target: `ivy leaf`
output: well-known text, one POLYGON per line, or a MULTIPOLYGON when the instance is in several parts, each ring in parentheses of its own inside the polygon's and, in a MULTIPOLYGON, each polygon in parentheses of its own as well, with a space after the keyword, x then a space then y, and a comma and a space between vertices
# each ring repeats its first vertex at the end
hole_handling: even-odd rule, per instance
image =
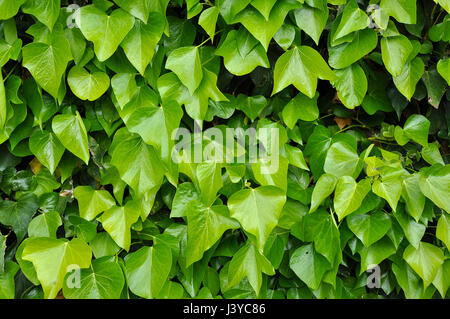
POLYGON ((212 6, 202 12, 199 18, 199 24, 205 31, 211 39, 212 43, 213 42, 215 33, 217 20, 220 12, 218 8, 216 6, 212 6))
POLYGON ((52 31, 54 25, 58 19, 61 8, 61 0, 48 0, 44 1, 38 0, 28 0, 22 7, 22 12, 33 15, 42 23, 45 25, 52 31))
POLYGON ((406 212, 403 205, 399 205, 398 209, 394 212, 394 216, 398 222, 404 233, 406 237, 412 246, 417 248, 425 232, 426 228, 423 224, 418 223, 413 220, 406 212))
POLYGON ((282 114, 283 119, 287 126, 291 129, 293 129, 299 119, 303 121, 315 121, 319 116, 319 109, 317 105, 317 101, 319 97, 318 93, 315 94, 314 98, 310 98, 301 93, 299 93, 292 99, 289 102, 283 109, 282 114))
POLYGON ((363 10, 360 9, 356 1, 357 0, 350 0, 346 6, 342 14, 342 17, 336 31, 333 35, 331 42, 332 45, 334 45, 335 41, 342 38, 351 33, 360 30, 364 29, 370 24, 370 20, 363 10))
POLYGON ((166 68, 173 71, 178 77, 183 85, 187 87, 192 96, 198 87, 199 87, 203 77, 202 64, 200 58, 199 52, 197 47, 193 46, 191 47, 185 47, 179 48, 171 52, 167 60, 166 64, 166 68))
POLYGON ((29 146, 30 150, 43 165, 48 168, 51 173, 53 174, 61 159, 65 150, 64 146, 60 142, 57 138, 52 132, 44 131, 37 131, 29 138, 29 146))
POLYGON ((205 204, 209 206, 213 204, 216 199, 217 192, 221 189, 223 185, 222 176, 222 164, 213 162, 204 162, 197 165, 196 170, 196 182, 200 191, 200 197, 205 204))
POLYGON ((248 240, 234 255, 228 267, 228 287, 232 287, 238 284, 246 277, 254 291, 259 294, 262 283, 262 272, 270 276, 275 274, 274 268, 268 259, 248 240))
POLYGON ((352 177, 348 176, 342 176, 338 181, 336 187, 334 202, 334 208, 338 217, 340 221, 346 216, 350 214, 359 208, 363 202, 364 199, 369 192, 371 187, 369 179, 364 179, 357 183, 352 177))
POLYGON ((4 0, 0 1, 0 20, 7 20, 13 17, 18 13, 19 9, 27 0, 4 0))
POLYGON ((266 68, 270 67, 266 52, 261 44, 244 28, 240 28, 239 30, 231 30, 226 36, 225 40, 216 51, 215 54, 224 57, 224 64, 227 70, 234 75, 241 76, 252 72, 258 65, 266 68))
POLYGON ((406 177, 402 180, 402 191, 401 195, 404 200, 409 213, 414 218, 417 223, 421 216, 425 206, 425 197, 421 191, 419 185, 419 174, 413 174, 413 175, 406 177))
POLYGON ((190 182, 186 182, 179 185, 176 192, 172 202, 172 208, 170 216, 171 218, 187 216, 188 208, 189 203, 199 198, 199 196, 194 185, 190 182))
POLYGON ((434 204, 443 209, 448 213, 450 212, 450 199, 447 195, 450 187, 450 165, 443 166, 440 164, 435 164, 435 165, 421 169, 419 175, 419 183, 420 189, 425 196, 433 201, 434 204))
POLYGON ((32 238, 27 241, 22 254, 23 259, 32 262, 36 271, 38 279, 41 284, 44 291, 45 298, 50 299, 55 298, 60 290, 63 286, 63 281, 66 273, 70 271, 70 267, 76 266, 80 268, 88 268, 91 263, 91 250, 87 244, 82 240, 78 238, 73 239, 69 241, 65 239, 54 239, 53 238, 32 238))
POLYGON ((337 92, 339 98, 346 107, 350 109, 354 109, 357 106, 361 105, 366 94, 367 93, 368 85, 367 79, 363 70, 358 64, 352 64, 352 65, 342 70, 337 70, 336 73, 337 78, 336 85, 337 92))
POLYGON ((271 232, 277 224, 284 204, 286 200, 286 196, 282 190, 273 186, 262 186, 255 189, 245 189, 235 193, 228 199, 228 205, 231 217, 237 219, 241 224, 244 230, 256 237, 256 244, 259 249, 263 249, 265 243, 271 232))
POLYGON ((134 294, 144 298, 154 298, 159 294, 168 278, 172 263, 172 253, 170 248, 163 244, 150 247, 145 246, 134 252, 127 255, 125 259, 127 282, 130 289, 134 294))
POLYGON ((395 178, 385 180, 381 181, 380 179, 375 180, 372 186, 372 191, 377 195, 385 199, 391 207, 393 211, 396 211, 397 205, 401 195, 402 190, 402 186, 401 181, 395 178))
POLYGON ((119 299, 125 282, 122 270, 119 264, 113 260, 113 257, 106 257, 94 260, 90 269, 82 269, 80 272, 80 287, 70 287, 66 284, 69 280, 70 273, 66 275, 64 282, 63 291, 64 297, 67 299, 119 299))
POLYGON ((294 272, 302 281, 306 283, 308 287, 314 290, 319 288, 319 286, 326 271, 331 267, 326 258, 321 255, 316 253, 314 249, 312 244, 307 244, 295 250, 290 259, 289 263, 290 267, 294 272))
POLYGON ((273 95, 279 92, 291 84, 293 84, 297 89, 310 98, 314 98, 316 91, 318 78, 324 79, 332 81, 336 78, 334 74, 318 52, 312 48, 307 46, 300 46, 287 51, 276 61, 274 72, 274 86, 272 94, 273 95))
POLYGON ((67 80, 70 87, 72 91, 76 96, 82 100, 94 101, 101 97, 108 89, 110 85, 110 78, 106 73, 102 72, 96 72, 90 73, 83 68, 78 66, 74 66, 69 72, 67 80))
POLYGON ((65 72, 68 62, 72 60, 69 42, 62 36, 52 36, 50 43, 33 42, 27 45, 22 48, 23 60, 23 66, 29 70, 33 77, 39 85, 56 99, 58 98, 62 78, 65 72))
POLYGON ((391 227, 391 220, 389 216, 385 213, 381 211, 376 211, 369 214, 363 214, 349 217, 347 220, 347 224, 349 228, 363 243, 366 248, 370 246, 382 238, 388 231, 391 227))
POLYGON ((28 226, 28 233, 29 237, 47 237, 56 239, 57 237, 56 233, 58 228, 62 225, 62 221, 59 213, 55 211, 44 213, 34 218, 31 221, 28 226))
POLYGON ((104 212, 102 216, 98 219, 102 222, 103 227, 109 234, 116 244, 125 250, 129 252, 131 241, 131 227, 138 219, 140 215, 139 203, 136 201, 129 201, 122 207, 114 206, 104 212))
POLYGON ((417 248, 414 248, 411 244, 406 248, 403 254, 403 257, 406 261, 417 274, 423 279, 424 283, 424 288, 428 287, 432 282, 436 276, 437 272, 444 261, 444 255, 441 249, 431 244, 424 242, 420 242, 417 248))
POLYGON ((222 205, 218 206, 207 207, 199 201, 191 201, 187 206, 187 219, 188 223, 187 234, 188 238, 186 254, 187 258, 186 263, 187 267, 202 258, 205 252, 213 246, 222 236, 225 231, 229 229, 236 229, 240 226, 238 222, 230 218, 228 208, 222 205))
POLYGON ((399 91, 401 93, 410 101, 415 92, 417 84, 422 77, 424 73, 425 69, 424 63, 420 57, 416 57, 416 58, 409 62, 407 62, 402 72, 399 76, 393 78, 394 83, 399 91))
POLYGON ((150 63, 154 55, 156 47, 164 31, 165 23, 164 17, 158 13, 152 12, 150 15, 149 19, 152 23, 144 24, 143 22, 136 20, 133 27, 121 43, 121 46, 129 60, 142 76, 144 75, 146 68, 150 63))
POLYGON ((29 223, 39 207, 37 199, 35 195, 30 193, 22 196, 16 202, 8 200, 4 200, 0 201, 0 223, 6 226, 11 226, 14 231, 19 242, 25 237, 29 223))
POLYGON ((362 274, 369 269, 374 265, 378 265, 384 260, 392 255, 396 253, 396 247, 389 238, 385 237, 379 240, 370 246, 368 247, 363 247, 359 252, 361 259, 361 267, 360 274, 362 274))
POLYGON ((448 85, 450 85, 450 58, 445 58, 447 59, 442 59, 438 62, 437 66, 437 70, 440 75, 445 79, 448 85))
POLYGON ((421 115, 417 114, 412 114, 407 120, 404 126, 403 131, 407 137, 411 139, 419 144, 423 146, 428 146, 428 137, 430 125, 430 121, 425 117, 421 115))
POLYGON ((287 0, 281 0, 275 4, 267 20, 258 10, 253 7, 248 7, 240 13, 236 20, 242 24, 263 46, 266 51, 267 51, 270 41, 282 25, 289 11, 298 7, 299 3, 287 0))
POLYGON ((115 166, 119 172, 121 179, 125 181, 138 195, 143 195, 152 189, 162 184, 163 178, 166 170, 158 156, 157 152, 152 146, 145 144, 143 140, 136 134, 129 133, 126 129, 117 131, 113 141, 114 148, 110 148, 110 154, 112 155, 111 164, 115 166))
POLYGON ((15 262, 11 261, 6 261, 4 271, 0 272, 0 298, 3 299, 14 299, 15 297, 15 276, 17 272, 18 272, 20 268, 19 267, 15 262))
POLYGON ((382 0, 380 6, 381 9, 385 11, 391 16, 395 18, 398 22, 408 24, 416 24, 416 0, 382 0))
POLYGON ((76 16, 76 22, 81 31, 86 39, 94 43, 94 51, 99 61, 102 62, 106 60, 112 56, 126 36, 133 27, 134 23, 134 18, 125 11, 121 9, 114 10, 109 16, 107 14, 93 5, 89 5, 81 7, 76 16))
POLYGON ((326 25, 327 19, 328 21, 329 12, 328 8, 325 2, 317 2, 317 7, 312 7, 305 3, 302 7, 294 10, 293 13, 295 20, 296 25, 313 39, 317 46, 319 42, 320 37, 326 25))
POLYGON ((5 89, 3 78, 3 77, 0 71, 0 128, 3 128, 5 125, 7 121, 8 104, 7 103, 5 89))
POLYGON ((88 141, 87 131, 85 126, 78 112, 77 111, 76 115, 66 114, 58 115, 54 117, 52 123, 52 127, 53 131, 59 140, 65 148, 88 164, 90 156, 88 141))
POLYGON ((389 73, 396 77, 401 76, 405 66, 412 51, 413 51, 413 47, 410 41, 406 36, 402 35, 390 37, 383 37, 381 40, 381 45, 382 59, 385 66, 389 73))
POLYGON ((334 175, 328 174, 322 174, 318 180, 314 188, 312 193, 311 204, 309 212, 310 213, 314 212, 322 203, 328 196, 332 194, 335 189, 338 179, 334 175))
POLYGON ((89 186, 77 186, 74 191, 74 196, 78 201, 80 216, 86 220, 90 221, 103 212, 115 205, 115 201, 107 190, 95 190, 89 186))
POLYGON ((358 176, 355 176, 358 170, 359 157, 355 150, 347 143, 339 141, 332 144, 326 156, 324 167, 324 172, 337 176, 352 176, 355 178, 358 176))
POLYGON ((152 6, 151 1, 147 0, 140 0, 129 2, 131 1, 123 0, 114 0, 114 2, 124 10, 139 19, 146 24, 148 24, 147 23, 149 19, 152 23, 153 22, 149 17, 150 12, 152 8, 150 7, 152 6))
POLYGON ((339 69, 343 69, 348 67, 354 63, 358 61, 377 47, 378 39, 377 34, 374 30, 370 29, 364 29, 356 32, 354 36, 353 41, 349 42, 343 43, 339 45, 329 48, 329 65, 334 68, 339 69))
POLYGON ((439 269, 433 281, 433 285, 437 288, 443 298, 445 298, 447 291, 450 286, 450 281, 447 275, 450 271, 450 261, 446 259, 439 269))
POLYGON ((450 246, 450 218, 447 214, 443 213, 439 219, 437 224, 436 233, 436 237, 442 241, 444 242, 447 247, 447 250, 450 246))

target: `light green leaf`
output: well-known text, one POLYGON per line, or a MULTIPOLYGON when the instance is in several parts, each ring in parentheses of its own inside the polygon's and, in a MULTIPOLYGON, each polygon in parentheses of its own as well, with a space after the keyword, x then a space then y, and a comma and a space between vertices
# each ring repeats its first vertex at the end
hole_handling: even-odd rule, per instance
POLYGON ((336 73, 337 78, 336 85, 337 92, 339 98, 346 107, 352 109, 362 104, 362 102, 367 92, 368 86, 367 79, 363 70, 358 64, 352 64, 351 66, 346 68, 342 70, 337 70, 336 73))
POLYGON ((317 7, 313 7, 305 4, 300 8, 293 11, 294 16, 296 25, 313 39, 317 46, 319 42, 320 37, 326 25, 328 19, 329 11, 325 1, 323 0, 321 4, 319 0, 317 7))
POLYGON ((369 247, 363 247, 359 252, 361 259, 361 266, 360 275, 366 271, 375 265, 379 265, 382 261, 396 253, 396 247, 388 237, 384 237, 373 244, 369 247))
POLYGON ((105 190, 95 190, 90 186, 77 186, 74 191, 74 197, 77 199, 79 208, 80 216, 85 219, 89 221, 93 220, 96 216, 114 206, 115 202, 109 192, 105 190))
POLYGON ((450 58, 445 58, 447 59, 442 59, 438 62, 437 66, 437 70, 440 75, 445 79, 448 85, 450 85, 450 58))
POLYGON ((422 192, 425 196, 432 200, 434 204, 445 210, 448 213, 450 213, 450 198, 448 195, 450 187, 450 165, 443 166, 440 164, 435 164, 433 166, 421 169, 419 175, 419 185, 422 192))
POLYGON ((227 287, 232 287, 238 284, 246 277, 254 291, 255 291, 258 296, 262 283, 262 272, 270 276, 274 275, 275 273, 274 269, 269 260, 248 240, 234 255, 228 267, 228 283, 227 287))
POLYGON ((426 229, 425 225, 415 222, 412 217, 407 214, 405 210, 403 205, 399 205, 398 209, 394 212, 394 216, 398 222, 404 233, 406 237, 413 247, 417 248, 424 234, 426 229))
POLYGON ((436 233, 436 237, 439 239, 443 242, 444 242, 448 249, 450 250, 450 218, 447 214, 443 213, 439 219, 437 224, 436 233))
POLYGON ((424 283, 424 288, 428 287, 433 281, 439 269, 444 261, 444 255, 441 249, 431 244, 424 242, 420 242, 418 247, 414 248, 411 244, 406 248, 403 254, 403 257, 412 269, 423 279, 424 283))
POLYGON ((383 37, 381 40, 381 47, 382 59, 385 66, 388 71, 395 77, 401 76, 410 55, 413 50, 413 47, 410 41, 406 36, 402 35, 390 37, 383 37))
POLYGON ((178 48, 171 52, 167 60, 166 64, 166 68, 173 71, 178 77, 183 85, 187 87, 191 95, 194 95, 194 93, 199 86, 203 78, 202 64, 200 58, 199 52, 197 47, 194 46, 190 47, 186 47, 178 48))
POLYGON ((60 142, 57 138, 52 132, 44 131, 37 131, 29 138, 29 146, 30 150, 43 165, 48 168, 51 173, 53 174, 61 159, 65 150, 64 146, 60 142))
POLYGON ((62 225, 62 221, 59 213, 55 211, 44 213, 32 219, 28 227, 28 236, 32 238, 33 237, 47 237, 56 239, 57 237, 56 233, 58 228, 62 225))
POLYGON ((53 118, 52 123, 52 127, 53 131, 59 140, 65 148, 88 164, 90 156, 87 131, 82 119, 77 111, 77 115, 66 114, 58 115, 53 118))
POLYGON ((402 184, 400 180, 396 178, 393 178, 381 181, 380 179, 375 180, 372 186, 372 191, 377 195, 385 199, 389 204, 393 211, 395 211, 397 207, 397 204, 400 198, 402 190, 402 184))
POLYGON ((69 85, 72 91, 76 96, 82 100, 94 101, 100 98, 108 89, 110 85, 110 78, 106 73, 102 72, 96 72, 90 73, 83 68, 78 66, 74 66, 69 72, 67 79, 69 85))
POLYGON ((336 186, 338 179, 334 175, 328 174, 322 174, 318 180, 312 192, 311 205, 309 212, 311 213, 315 211, 322 203, 328 196, 332 194, 336 186))
POLYGON ((347 224, 350 230, 363 242, 364 246, 368 247, 370 246, 382 238, 388 231, 391 227, 391 220, 389 216, 385 213, 381 211, 376 211, 369 214, 363 214, 349 217, 347 220, 347 224))
POLYGON ((346 216, 350 214, 359 208, 363 202, 364 199, 369 192, 371 187, 369 179, 364 179, 357 183, 351 176, 342 176, 337 182, 334 200, 334 208, 338 217, 340 221, 346 216))
POLYGON ((113 257, 107 257, 99 259, 93 260, 91 268, 87 269, 82 269, 80 272, 80 287, 74 287, 67 285, 70 275, 68 273, 64 281, 63 292, 65 299, 120 299, 121 293, 125 282, 122 270, 119 264, 114 261, 113 257))
POLYGON ((214 245, 222 236, 225 231, 229 229, 236 229, 240 226, 238 222, 230 218, 228 208, 225 206, 214 206, 210 207, 206 206, 199 201, 193 201, 188 204, 187 219, 188 225, 187 232, 186 265, 187 267, 198 260, 202 259, 204 253, 214 245))
POLYGON ((443 298, 445 298, 447 291, 450 286, 450 276, 449 278, 450 270, 450 260, 446 259, 439 269, 433 281, 433 285, 437 288, 443 298))
POLYGON ((409 62, 407 62, 402 72, 399 76, 393 78, 394 83, 401 94, 402 93, 410 101, 415 92, 417 84, 422 77, 424 73, 425 69, 424 63, 420 57, 416 57, 416 58, 409 62))
POLYGON ((92 253, 90 248, 83 240, 76 238, 69 241, 65 239, 37 238, 32 238, 27 241, 22 254, 23 259, 32 262, 36 270, 37 276, 42 286, 46 298, 51 299, 55 298, 60 290, 63 286, 63 281, 66 273, 74 269, 74 267, 83 268, 87 268, 90 266, 92 253))
POLYGON ((283 119, 287 126, 291 129, 293 129, 299 119, 303 121, 315 121, 319 116, 319 109, 317 105, 317 99, 319 98, 319 94, 317 92, 314 97, 310 98, 303 94, 299 93, 292 99, 289 102, 283 109, 282 114, 283 119))
POLYGON ((300 46, 287 51, 276 61, 274 72, 274 86, 272 95, 279 92, 291 84, 292 84, 300 91, 309 97, 314 98, 316 91, 318 78, 332 81, 335 79, 335 75, 317 51, 310 47, 306 46, 300 46))
POLYGON ((271 232, 276 226, 284 204, 286 200, 286 196, 282 190, 273 186, 262 186, 255 189, 245 189, 235 193, 228 199, 228 206, 230 210, 230 215, 241 223, 244 230, 256 237, 256 242, 258 249, 262 249, 271 232))
POLYGON ((145 246, 134 252, 127 255, 125 259, 127 282, 130 289, 134 294, 144 298, 153 298, 159 294, 167 280, 169 275, 172 263, 172 253, 170 248, 164 244, 158 245, 158 244, 151 247, 145 246))
POLYGON ((419 186, 419 174, 414 174, 407 177, 403 178, 402 183, 402 190, 401 197, 405 200, 406 206, 410 215, 414 218, 417 223, 421 216, 425 206, 425 197, 422 193, 419 186))
POLYGON ((380 8, 387 12, 391 16, 395 18, 398 22, 408 24, 416 24, 416 0, 381 0, 380 8))
POLYGON ((220 12, 218 8, 216 6, 212 6, 202 12, 199 18, 199 24, 205 31, 211 39, 212 43, 213 42, 215 33, 217 20, 220 12))
POLYGON ((353 32, 364 29, 370 24, 370 20, 363 10, 360 9, 356 0, 350 0, 346 6, 342 14, 342 17, 336 31, 333 35, 331 43, 334 46, 335 41, 353 32))
POLYGON ((338 177, 343 176, 351 176, 355 178, 358 176, 354 176, 358 170, 359 157, 355 150, 347 143, 339 141, 340 142, 333 143, 327 153, 324 165, 324 170, 326 173, 334 175, 338 177))
POLYGON ((81 31, 86 39, 94 43, 94 52, 101 63, 112 56, 126 36, 133 27, 134 23, 134 18, 125 11, 121 9, 114 10, 110 15, 107 14, 93 5, 90 5, 81 7, 76 16, 76 22, 81 31))
POLYGON ((314 249, 312 244, 308 244, 301 247, 295 250, 290 259, 289 263, 290 267, 294 272, 302 281, 306 283, 308 287, 314 290, 319 288, 319 286, 326 271, 330 269, 330 265, 325 257, 321 255, 316 253, 314 249))
POLYGON ((0 299, 15 299, 15 275, 20 270, 19 266, 15 262, 11 261, 6 261, 4 271, 0 271, 0 299))
POLYGON ((1 70, 1 66, 0 69, 0 129, 4 127, 5 127, 7 119, 7 112, 8 106, 6 98, 5 88, 4 84, 3 77, 1 70))
POLYGON ((58 18, 61 8, 61 0, 28 0, 22 7, 22 12, 33 15, 42 23, 44 24, 52 31, 54 25, 58 18))
POLYGON ((18 13, 19 9, 27 0, 0 0, 0 20, 5 20, 9 19, 13 17, 18 13))

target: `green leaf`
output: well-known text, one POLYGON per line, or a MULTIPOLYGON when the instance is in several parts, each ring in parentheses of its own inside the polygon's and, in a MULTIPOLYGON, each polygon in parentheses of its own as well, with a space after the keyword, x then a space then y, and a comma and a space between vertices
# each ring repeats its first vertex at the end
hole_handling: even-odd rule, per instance
POLYGON ((329 15, 329 11, 325 1, 324 0, 321 4, 319 0, 317 3, 318 5, 317 7, 309 6, 308 4, 304 4, 301 8, 293 10, 293 13, 295 20, 296 25, 313 39, 317 46, 319 42, 320 37, 326 25, 329 15))
POLYGON ((44 24, 52 31, 54 25, 58 18, 61 8, 61 0, 44 0, 46 1, 38 0, 28 0, 22 7, 22 12, 33 15, 42 23, 44 24))
POLYGON ((401 94, 402 93, 410 101, 416 90, 416 86, 417 84, 424 74, 425 68, 424 64, 421 58, 417 57, 409 62, 407 62, 402 72, 399 76, 393 78, 394 83, 401 94))
POLYGON ((74 196, 78 201, 80 216, 85 219, 89 221, 93 220, 96 216, 114 206, 115 202, 109 192, 105 190, 95 190, 89 186, 77 186, 74 191, 74 196))
POLYGON ((150 63, 154 55, 156 47, 164 31, 165 21, 163 16, 152 11, 149 18, 152 22, 148 24, 144 24, 143 22, 136 20, 134 26, 121 43, 121 46, 132 65, 138 70, 141 75, 144 75, 147 67, 150 63))
POLYGON ((228 267, 228 283, 227 287, 232 287, 238 284, 246 277, 254 291, 259 294, 262 283, 262 272, 270 276, 275 274, 274 268, 268 259, 248 240, 234 255, 228 267))
POLYGON ((355 150, 347 143, 339 141, 332 144, 330 148, 327 153, 323 169, 326 173, 334 175, 338 177, 341 176, 352 176, 355 178, 358 176, 354 176, 358 170, 359 157, 355 150))
POLYGON ((353 41, 344 43, 333 47, 329 48, 329 65, 334 68, 339 69, 343 69, 349 66, 358 61, 377 47, 378 39, 377 34, 374 30, 370 29, 366 29, 361 31, 357 31, 354 36, 353 41))
POLYGON ((447 59, 442 59, 438 62, 437 66, 437 70, 440 75, 445 79, 448 85, 450 85, 450 58, 445 58, 447 59))
POLYGON ((273 95, 279 92, 291 84, 292 84, 300 91, 310 98, 314 98, 316 91, 318 78, 332 81, 335 79, 335 75, 317 51, 310 47, 306 46, 300 46, 287 51, 276 61, 274 72, 274 86, 272 94, 273 95))
POLYGON ((317 105, 317 100, 319 97, 318 93, 315 94, 314 98, 310 98, 301 93, 299 93, 292 99, 289 102, 283 109, 282 114, 283 119, 287 126, 291 129, 293 129, 299 119, 303 121, 315 121, 319 116, 319 109, 317 105))
POLYGON ((256 67, 261 66, 266 68, 270 67, 266 52, 263 46, 244 28, 240 28, 239 30, 231 30, 227 35, 224 42, 219 47, 216 51, 215 54, 223 57, 225 66, 228 71, 234 75, 241 76, 252 72, 256 67))
POLYGON ((370 20, 363 10, 360 9, 356 1, 357 0, 350 0, 346 6, 342 14, 342 17, 336 31, 333 35, 331 42, 333 46, 336 40, 340 39, 353 32, 364 29, 370 24, 370 20))
POLYGON ((395 77, 401 76, 410 55, 413 50, 413 47, 410 41, 407 37, 402 35, 390 37, 383 37, 381 40, 381 45, 382 59, 385 66, 388 71, 395 77))
POLYGON ((205 31, 211 39, 212 43, 213 42, 215 33, 217 20, 220 12, 218 8, 216 6, 212 6, 202 12, 199 18, 199 24, 205 31))
POLYGON ((167 245, 162 244, 150 247, 146 246, 141 248, 135 252, 128 254, 125 259, 127 282, 130 289, 134 294, 144 298, 154 298, 160 293, 168 278, 172 263, 172 254, 171 250, 167 245))
POLYGON ((419 174, 414 174, 407 177, 402 180, 402 191, 401 195, 404 200, 409 213, 415 220, 417 223, 421 216, 425 206, 425 197, 422 193, 419 186, 419 174))
POLYGON ((245 231, 255 236, 258 249, 262 249, 270 234, 277 224, 284 204, 286 200, 286 196, 282 190, 273 186, 262 186, 255 189, 245 189, 235 193, 228 199, 228 206, 230 210, 230 215, 239 221, 245 231))
POLYGON ((290 258, 289 265, 296 275, 310 288, 314 290, 319 288, 319 286, 326 271, 331 267, 326 258, 321 255, 316 253, 314 249, 312 244, 307 244, 295 250, 290 258))
POLYGON ((52 121, 52 127, 53 131, 59 140, 65 148, 88 164, 90 156, 87 131, 82 119, 77 111, 76 115, 67 114, 59 115, 55 116, 52 121))
POLYGON ((64 146, 61 143, 57 138, 52 132, 44 131, 37 131, 29 138, 29 146, 30 150, 43 165, 48 168, 51 173, 53 174, 61 159, 65 150, 64 146))
POLYGON ((337 78, 336 85, 337 92, 339 98, 346 107, 352 109, 362 104, 362 102, 367 92, 368 86, 367 79, 363 70, 358 64, 352 64, 352 65, 342 70, 337 70, 336 73, 337 78))
POLYGON ((23 259, 32 262, 36 270, 37 276, 42 286, 46 298, 51 299, 55 298, 62 287, 65 275, 74 267, 83 268, 88 268, 91 263, 91 251, 89 247, 83 240, 76 238, 69 241, 62 239, 40 238, 32 238, 27 241, 22 254, 23 259))
POLYGON ((27 0, 1 0, 0 3, 0 20, 5 20, 9 19, 13 17, 18 13, 19 9, 27 0))
POLYGON ((364 179, 357 183, 352 177, 348 176, 342 176, 338 181, 336 187, 334 202, 334 208, 339 219, 342 220, 346 216, 350 214, 359 208, 363 202, 364 199, 369 192, 371 187, 369 179, 364 179))
POLYGON ((436 233, 436 237, 442 241, 443 242, 444 242, 448 250, 450 247, 450 218, 447 214, 443 213, 439 219, 437 224, 436 233))
POLYGON ((438 271, 433 281, 433 285, 437 288, 443 298, 445 298, 447 292, 449 287, 450 287, 450 281, 448 275, 450 272, 450 261, 446 260, 441 266, 438 271))
POLYGON ((417 114, 412 114, 407 120, 404 126, 403 130, 406 136, 422 146, 428 146, 428 137, 430 125, 430 121, 425 117, 421 115, 417 114))
POLYGON ((370 246, 382 238, 388 231, 391 227, 391 220, 389 216, 385 213, 381 211, 376 211, 370 214, 363 214, 349 217, 347 220, 347 224, 349 228, 363 243, 366 248, 370 246))
POLYGON ((185 47, 179 48, 171 52, 171 53, 168 57, 166 64, 166 68, 173 71, 178 77, 183 85, 187 87, 192 96, 196 90, 200 85, 203 78, 202 64, 200 58, 199 52, 197 47, 193 46, 191 47, 185 47))
POLYGON ((89 5, 81 7, 76 16, 76 22, 81 31, 86 39, 94 43, 94 51, 99 61, 102 62, 106 60, 112 56, 126 36, 134 26, 134 18, 125 11, 121 9, 114 10, 110 15, 107 14, 93 5, 89 5))
POLYGON ((80 287, 72 287, 67 284, 69 281, 70 273, 66 275, 64 282, 63 291, 64 297, 67 299, 119 299, 125 282, 122 270, 119 264, 112 259, 112 257, 104 257, 106 258, 97 259, 92 262, 91 268, 87 269, 82 269, 80 272, 80 287))
MULTIPOLYGON (((2 73, 3 72, 0 72, 0 128, 1 128, 5 127, 7 120, 8 105, 7 103, 5 89, 2 73)), ((0 71, 1 71, 1 67, 0 66, 0 71)))
POLYGON ((314 188, 312 193, 311 204, 309 212, 311 213, 315 211, 323 202, 327 198, 332 194, 335 189, 338 179, 334 175, 328 174, 322 174, 318 180, 314 188))
POLYGON ((187 267, 193 263, 201 259, 206 251, 212 247, 222 236, 225 231, 229 229, 236 229, 240 226, 238 222, 230 218, 228 208, 225 206, 214 206, 210 207, 206 206, 199 201, 192 201, 187 206, 188 237, 186 253, 187 257, 186 264, 187 267))
POLYGON ((44 213, 34 218, 31 221, 28 226, 28 233, 29 237, 47 237, 56 239, 57 237, 56 233, 58 228, 62 225, 62 221, 59 213, 55 211, 44 213))
POLYGON ((23 47, 22 51, 23 57, 23 66, 29 70, 33 77, 39 85, 56 99, 58 98, 62 78, 66 70, 67 65, 72 59, 69 42, 61 35, 51 37, 50 43, 33 42, 23 47))
POLYGON ((394 212, 394 216, 398 222, 402 229, 406 237, 413 247, 417 248, 425 232, 426 227, 422 224, 415 222, 411 216, 407 215, 403 205, 399 205, 398 209, 394 212))
POLYGON ((165 168, 158 156, 154 147, 148 145, 136 134, 129 133, 125 128, 117 132, 114 138, 113 143, 114 147, 109 149, 112 156, 111 164, 115 166, 119 172, 121 178, 135 191, 138 196, 144 195, 155 187, 159 187, 162 183, 165 171, 165 168))
POLYGON ((375 265, 379 265, 382 261, 394 254, 395 254, 396 250, 395 246, 389 238, 384 237, 373 244, 369 247, 364 247, 359 251, 361 258, 361 266, 360 275, 366 271, 371 268, 375 265))
POLYGON ((7 261, 5 264, 5 270, 0 272, 0 299, 14 299, 15 297, 15 276, 17 272, 18 272, 20 268, 19 267, 15 262, 11 261, 7 261))
POLYGON ((401 181, 395 178, 385 180, 381 181, 380 179, 375 180, 372 186, 372 191, 377 195, 385 199, 391 207, 393 211, 396 211, 397 205, 401 195, 402 191, 402 185, 401 181))
POLYGON ((428 143, 428 145, 423 147, 421 153, 424 160, 431 165, 438 164, 445 165, 442 157, 439 150, 439 144, 437 141, 433 143, 428 143))
POLYGON ((110 78, 106 73, 102 72, 96 72, 90 73, 83 68, 78 66, 74 66, 69 72, 67 80, 70 87, 72 91, 76 96, 82 100, 94 101, 100 98, 108 89, 110 85, 110 78))
POLYGON ((129 201, 122 207, 114 206, 105 211, 99 219, 101 222, 103 227, 109 234, 116 244, 125 250, 129 252, 131 241, 131 227, 138 219, 140 215, 140 203, 136 201, 129 201))
POLYGON ((403 254, 403 257, 406 261, 417 274, 423 279, 424 283, 424 288, 428 287, 433 281, 440 267, 444 261, 444 255, 441 249, 431 244, 423 242, 420 242, 418 247, 415 249, 411 244, 406 248, 403 254))
POLYGON ((24 238, 27 232, 28 226, 33 216, 36 212, 39 207, 37 199, 34 194, 25 194, 16 201, 4 200, 0 201, 0 223, 6 226, 11 226, 14 231, 19 242, 24 238))
POLYGON ((443 166, 440 164, 435 164, 435 165, 421 169, 419 175, 419 183, 420 189, 425 196, 433 201, 434 204, 443 209, 448 213, 450 212, 450 199, 448 195, 448 191, 450 187, 450 165, 443 166))
POLYGON ((416 24, 416 0, 381 0, 380 8, 387 12, 391 16, 395 18, 398 22, 408 24, 416 24))

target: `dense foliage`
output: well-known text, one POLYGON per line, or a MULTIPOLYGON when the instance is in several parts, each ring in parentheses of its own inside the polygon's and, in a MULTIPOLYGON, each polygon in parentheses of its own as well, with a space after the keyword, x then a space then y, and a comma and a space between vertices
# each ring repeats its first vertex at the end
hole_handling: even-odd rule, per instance
POLYGON ((449 165, 450 81, 450 0, 73 0, 0 0, 0 298, 446 298, 450 282, 450 169, 449 165), (174 134, 180 127, 189 130, 188 147, 180 149, 174 134), (214 136, 231 128, 236 132, 226 144, 214 136), (265 157, 250 158, 249 153, 255 145, 265 150, 265 157), (201 161, 191 161, 191 150, 200 148, 201 161), (245 136, 254 127, 256 136, 245 136), (264 139, 263 128, 273 139, 264 139), (231 162, 222 160, 231 153, 231 162), (278 169, 266 169, 274 163, 278 169))

